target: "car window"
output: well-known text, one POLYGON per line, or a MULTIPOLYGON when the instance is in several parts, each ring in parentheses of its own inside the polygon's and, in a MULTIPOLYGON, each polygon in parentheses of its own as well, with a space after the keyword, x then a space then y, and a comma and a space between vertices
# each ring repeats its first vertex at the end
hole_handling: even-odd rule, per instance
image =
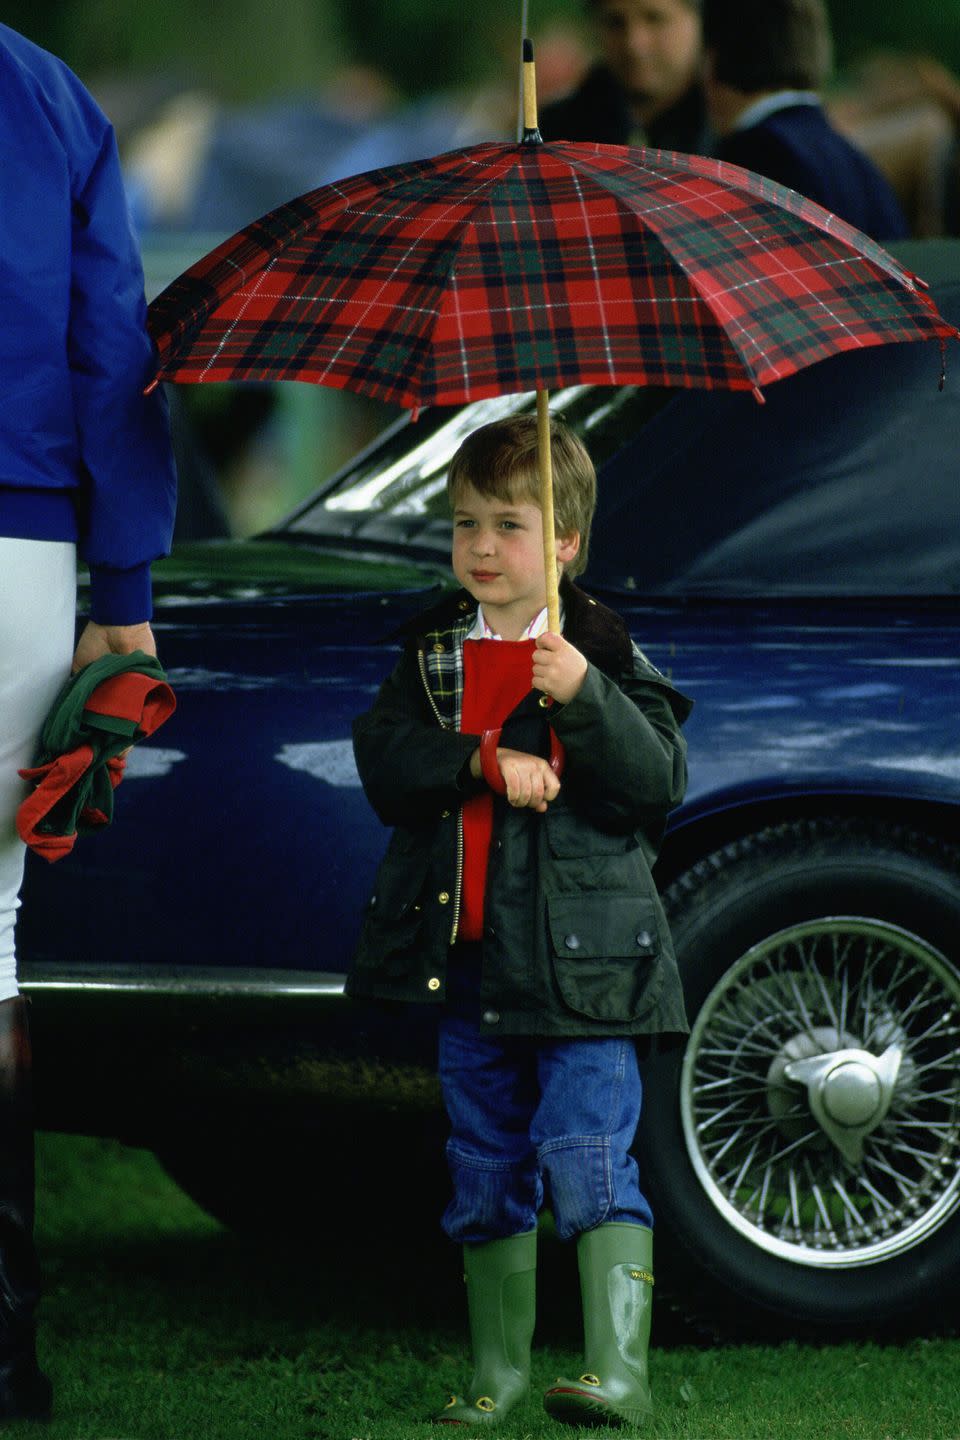
MULTIPOLYGON (((479 426, 509 415, 534 411, 533 395, 525 394, 493 398, 454 410, 433 408, 414 421, 405 417, 391 427, 277 529, 299 535, 345 534, 386 538, 391 531, 396 538, 448 547, 450 519, 446 496, 446 473, 450 460, 463 439, 479 426)), ((560 391, 550 396, 551 412, 560 415, 583 436, 598 467, 632 441, 650 418, 672 398, 668 390, 585 386, 560 391)))

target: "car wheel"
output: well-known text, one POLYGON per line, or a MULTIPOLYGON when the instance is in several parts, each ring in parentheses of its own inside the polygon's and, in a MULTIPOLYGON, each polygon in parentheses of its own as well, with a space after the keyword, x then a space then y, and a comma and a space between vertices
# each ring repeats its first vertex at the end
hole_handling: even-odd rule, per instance
POLYGON ((886 1329, 951 1313, 960 1270, 960 852, 916 832, 839 820, 789 823, 734 842, 691 868, 664 895, 686 993, 691 1034, 684 1044, 655 1055, 646 1067, 645 1106, 637 1147, 674 1286, 722 1332, 814 1334, 886 1329))

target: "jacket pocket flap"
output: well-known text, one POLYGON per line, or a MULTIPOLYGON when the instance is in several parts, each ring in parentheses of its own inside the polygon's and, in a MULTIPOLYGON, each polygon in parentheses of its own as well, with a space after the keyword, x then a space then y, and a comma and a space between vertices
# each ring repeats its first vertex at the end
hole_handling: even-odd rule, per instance
POLYGON ((586 894, 552 897, 548 899, 549 924, 554 951, 558 957, 571 959, 600 957, 645 958, 659 954, 660 946, 655 907, 651 899, 593 892, 586 894))
POLYGON ((654 906, 651 899, 593 892, 589 894, 555 897, 548 900, 554 975, 562 1000, 572 1012, 595 1021, 621 1024, 633 1022, 650 1010, 662 986, 663 968, 657 961, 660 945, 654 906))

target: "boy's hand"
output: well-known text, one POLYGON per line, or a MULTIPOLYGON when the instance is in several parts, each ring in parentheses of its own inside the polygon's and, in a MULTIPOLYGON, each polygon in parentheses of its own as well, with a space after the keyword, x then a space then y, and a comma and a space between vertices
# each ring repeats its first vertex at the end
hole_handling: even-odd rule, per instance
POLYGON ((554 698, 558 703, 567 704, 575 697, 581 687, 588 668, 586 658, 572 645, 561 636, 550 632, 544 632, 537 638, 533 661, 533 686, 554 698))
MULTIPOLYGON (((516 808, 531 808, 543 814, 547 809, 549 802, 555 799, 560 789, 560 782, 547 761, 541 757, 499 746, 496 752, 497 763, 506 787, 506 797, 509 803, 516 808)), ((478 749, 471 757, 470 768, 475 778, 479 779, 482 775, 478 749)))
POLYGON ((531 808, 540 813, 546 812, 549 802, 556 798, 560 788, 560 782, 546 760, 540 757, 498 746, 497 753, 497 762, 507 788, 506 798, 511 805, 517 808, 531 808))

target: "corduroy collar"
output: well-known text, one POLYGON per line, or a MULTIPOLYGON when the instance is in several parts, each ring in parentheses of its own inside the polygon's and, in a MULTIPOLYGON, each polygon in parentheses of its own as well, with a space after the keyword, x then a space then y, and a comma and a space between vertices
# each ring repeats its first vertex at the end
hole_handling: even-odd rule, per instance
MULTIPOLYGON (((559 584, 565 616, 564 636, 592 663, 609 675, 615 676, 630 668, 632 655, 630 638, 624 620, 564 577, 559 584)), ((400 637, 408 648, 424 650, 432 644, 435 635, 463 628, 468 631, 475 615, 477 603, 466 590, 457 590, 401 630, 400 637)))

